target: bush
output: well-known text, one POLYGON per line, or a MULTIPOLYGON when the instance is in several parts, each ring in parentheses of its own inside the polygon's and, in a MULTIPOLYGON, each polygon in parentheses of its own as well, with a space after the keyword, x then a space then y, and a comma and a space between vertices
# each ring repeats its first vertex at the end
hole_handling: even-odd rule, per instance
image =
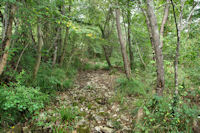
POLYGON ((43 89, 44 92, 46 92, 54 90, 65 90, 71 88, 73 85, 73 79, 76 74, 76 71, 73 69, 66 70, 59 68, 53 68, 53 70, 50 66, 46 65, 48 66, 43 65, 42 67, 41 65, 40 73, 39 71, 36 79, 33 83, 34 86, 38 86, 43 89))
POLYGON ((47 101, 48 101, 48 96, 42 93, 39 88, 27 87, 17 84, 18 85, 5 86, 1 86, 0 91, 1 91, 0 96, 1 101, 0 102, 0 119, 1 123, 3 123, 7 125, 11 125, 15 124, 19 121, 23 121, 25 119, 29 118, 34 112, 39 110, 44 107, 44 102, 47 101))
POLYGON ((144 131, 157 132, 192 132, 193 123, 196 118, 197 120, 197 117, 200 112, 197 106, 184 102, 182 98, 177 96, 172 98, 166 97, 153 96, 153 97, 147 99, 146 103, 144 105, 143 103, 143 108, 145 116, 141 122, 143 124, 137 127, 144 131))
POLYGON ((146 88, 141 81, 133 79, 128 80, 127 78, 121 78, 117 79, 117 81, 119 88, 118 86, 119 91, 121 91, 123 93, 130 95, 145 95, 146 93, 145 88, 146 90, 146 88))

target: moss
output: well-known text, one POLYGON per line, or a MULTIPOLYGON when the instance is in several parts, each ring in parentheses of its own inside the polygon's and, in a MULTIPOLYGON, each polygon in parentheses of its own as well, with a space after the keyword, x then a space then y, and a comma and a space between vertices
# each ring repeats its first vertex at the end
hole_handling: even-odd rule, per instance
POLYGON ((79 96, 79 101, 81 104, 86 101, 86 98, 82 96, 80 98, 79 96))
POLYGON ((90 103, 87 105, 88 109, 92 109, 92 107, 93 107, 91 103, 90 103))
POLYGON ((105 112, 99 112, 98 115, 105 117, 109 117, 109 113, 105 112))
POLYGON ((73 102, 72 105, 74 106, 78 106, 78 103, 77 102, 73 102))
POLYGON ((79 127, 78 126, 77 131, 79 133, 90 133, 90 130, 88 125, 83 125, 79 127))
POLYGON ((83 117, 86 117, 87 113, 85 112, 80 112, 80 114, 79 115, 83 117))

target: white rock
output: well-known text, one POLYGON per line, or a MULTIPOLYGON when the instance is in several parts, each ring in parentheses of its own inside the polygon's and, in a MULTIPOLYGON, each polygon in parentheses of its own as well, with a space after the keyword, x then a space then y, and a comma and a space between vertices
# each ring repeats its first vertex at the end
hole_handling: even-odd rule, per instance
POLYGON ((121 119, 125 121, 129 121, 129 120, 124 114, 123 116, 122 114, 121 119))
POLYGON ((102 126, 100 126, 100 130, 105 133, 111 133, 115 130, 114 129, 102 126))
POLYGON ((114 114, 113 117, 117 117, 117 114, 114 114))
POLYGON ((106 125, 109 127, 113 128, 114 127, 112 123, 112 121, 107 121, 106 125))
POLYGON ((100 132, 101 131, 100 127, 96 126, 95 129, 96 131, 100 132))

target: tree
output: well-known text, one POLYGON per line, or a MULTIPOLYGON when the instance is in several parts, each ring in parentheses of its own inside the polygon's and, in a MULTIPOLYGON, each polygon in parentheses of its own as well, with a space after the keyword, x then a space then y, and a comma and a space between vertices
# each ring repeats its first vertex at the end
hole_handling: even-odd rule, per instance
POLYGON ((37 53, 37 57, 34 69, 33 75, 33 79, 37 78, 36 77, 40 66, 42 54, 43 40, 42 26, 40 22, 39 21, 37 26, 38 40, 38 46, 37 53))
MULTIPOLYGON (((111 7, 108 11, 105 21, 105 22, 102 27, 99 23, 99 27, 101 31, 102 37, 102 38, 106 40, 107 39, 109 38, 112 31, 112 28, 109 27, 110 24, 109 24, 111 20, 113 12, 111 7)), ((110 59, 109 59, 111 55, 113 47, 112 49, 112 46, 108 46, 104 44, 102 46, 106 60, 109 67, 111 68, 112 66, 110 59)))
POLYGON ((0 74, 1 76, 7 63, 8 58, 9 54, 9 51, 11 43, 12 30, 13 26, 14 17, 16 9, 16 6, 15 5, 10 3, 11 2, 7 2, 6 4, 6 8, 5 10, 6 14, 4 20, 5 18, 4 29, 2 43, 1 48, 2 46, 2 57, 0 59, 0 74))
POLYGON ((160 44, 162 49, 163 46, 163 42, 164 34, 164 29, 168 19, 169 13, 170 4, 169 6, 170 0, 167 0, 166 3, 164 11, 164 13, 161 26, 160 29, 160 36, 161 40, 160 38, 161 42, 160 44))
MULTIPOLYGON (((69 27, 67 26, 66 28, 64 42, 64 46, 62 48, 61 53, 62 51, 60 59, 60 64, 58 65, 62 66, 63 65, 66 54, 67 46, 68 48, 69 38, 69 27)), ((72 2, 71 0, 69 1, 68 14, 70 14, 71 10, 71 6, 72 2)), ((63 13, 64 15, 64 12, 63 13)), ((69 15, 68 16, 69 18, 69 15)))
POLYGON ((131 13, 130 4, 130 0, 128 0, 127 9, 128 7, 127 11, 127 15, 128 27, 128 41, 129 51, 130 65, 130 66, 133 71, 134 59, 132 50, 131 41, 131 35, 130 37, 131 33, 131 13))
POLYGON ((131 77, 131 73, 130 66, 128 58, 126 51, 126 46, 124 40, 122 36, 122 33, 120 23, 120 9, 118 8, 116 8, 116 23, 118 34, 119 41, 121 46, 121 51, 123 59, 125 72, 127 78, 130 79, 131 77))
POLYGON ((160 37, 158 28, 157 19, 154 12, 154 5, 153 0, 148 0, 146 1, 147 5, 147 16, 150 23, 148 26, 150 26, 149 29, 151 29, 152 41, 154 47, 156 60, 157 74, 157 84, 156 91, 159 96, 162 96, 164 88, 165 83, 164 80, 164 71, 163 56, 162 52, 161 45, 160 37))

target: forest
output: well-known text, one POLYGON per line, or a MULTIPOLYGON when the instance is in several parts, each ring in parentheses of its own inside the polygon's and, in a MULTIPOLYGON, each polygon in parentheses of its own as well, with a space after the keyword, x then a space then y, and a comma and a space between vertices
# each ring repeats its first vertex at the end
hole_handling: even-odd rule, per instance
POLYGON ((0 0, 0 132, 5 133, 141 133, 200 133, 200 0, 0 0))

